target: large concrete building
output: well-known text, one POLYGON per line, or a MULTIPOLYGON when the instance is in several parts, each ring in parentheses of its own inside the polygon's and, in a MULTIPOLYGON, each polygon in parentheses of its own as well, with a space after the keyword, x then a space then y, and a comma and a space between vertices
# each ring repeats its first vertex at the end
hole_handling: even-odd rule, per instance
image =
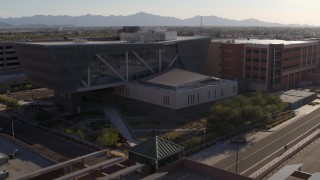
POLYGON ((301 82, 306 81, 309 73, 316 71, 320 63, 320 41, 294 41, 272 40, 244 39, 237 39, 235 40, 213 40, 210 46, 205 68, 206 74, 229 79, 236 79, 240 82, 239 86, 247 86, 250 90, 277 91, 292 88, 301 85, 301 82))
POLYGON ((19 57, 23 57, 21 65, 30 80, 37 85, 55 90, 55 95, 57 102, 63 105, 67 111, 78 112, 90 108, 95 104, 114 104, 114 87, 122 86, 134 81, 147 77, 172 68, 181 68, 200 73, 202 72, 210 41, 208 37, 179 37, 174 40, 173 39, 154 42, 133 42, 123 39, 119 41, 82 41, 80 40, 72 42, 38 42, 18 43, 16 46, 19 57))

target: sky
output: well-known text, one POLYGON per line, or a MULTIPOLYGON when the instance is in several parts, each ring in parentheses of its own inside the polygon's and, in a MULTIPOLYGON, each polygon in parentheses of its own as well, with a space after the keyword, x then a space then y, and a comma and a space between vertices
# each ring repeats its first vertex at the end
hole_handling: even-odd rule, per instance
POLYGON ((2 0, 0 7, 0 18, 17 17, 39 15, 65 15, 76 16, 89 14, 96 15, 129 15, 141 12, 151 13, 156 15, 176 17, 182 19, 190 18, 197 15, 204 16, 209 16, 213 15, 229 19, 242 20, 252 18, 258 19, 263 21, 287 24, 307 24, 320 26, 320 0, 2 0))

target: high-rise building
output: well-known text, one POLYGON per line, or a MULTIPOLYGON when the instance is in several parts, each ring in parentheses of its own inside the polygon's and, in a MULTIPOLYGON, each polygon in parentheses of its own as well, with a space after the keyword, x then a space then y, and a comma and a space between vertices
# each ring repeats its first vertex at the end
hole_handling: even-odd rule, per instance
POLYGON ((15 47, 13 42, 0 42, 0 92, 6 92, 12 90, 17 90, 22 88, 27 84, 29 83, 26 76, 23 72, 20 66, 20 60, 16 52, 15 47))

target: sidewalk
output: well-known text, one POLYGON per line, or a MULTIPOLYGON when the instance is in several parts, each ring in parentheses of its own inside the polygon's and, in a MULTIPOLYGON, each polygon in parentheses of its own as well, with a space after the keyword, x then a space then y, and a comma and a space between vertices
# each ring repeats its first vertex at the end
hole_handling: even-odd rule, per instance
MULTIPOLYGON (((205 164, 212 165, 225 158, 235 153, 236 151, 236 145, 231 143, 228 139, 227 141, 221 142, 213 146, 203 150, 189 157, 191 159, 205 164)), ((296 116, 285 122, 275 127, 274 127, 267 131, 261 131, 251 134, 246 134, 245 136, 247 140, 248 143, 244 145, 239 145, 240 152, 246 149, 246 147, 264 138, 274 132, 280 130, 284 127, 317 109, 320 107, 320 104, 316 104, 318 105, 313 106, 309 105, 306 105, 296 110, 295 109, 296 115, 296 116)), ((318 102, 320 103, 320 99, 317 99, 312 102, 318 102)))

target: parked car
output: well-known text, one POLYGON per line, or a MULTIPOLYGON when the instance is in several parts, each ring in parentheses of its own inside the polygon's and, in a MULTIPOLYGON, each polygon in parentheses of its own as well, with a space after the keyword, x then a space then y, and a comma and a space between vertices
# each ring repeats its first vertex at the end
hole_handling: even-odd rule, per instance
POLYGON ((241 136, 238 136, 231 139, 232 144, 233 143, 242 143, 243 144, 247 142, 245 138, 241 136))

